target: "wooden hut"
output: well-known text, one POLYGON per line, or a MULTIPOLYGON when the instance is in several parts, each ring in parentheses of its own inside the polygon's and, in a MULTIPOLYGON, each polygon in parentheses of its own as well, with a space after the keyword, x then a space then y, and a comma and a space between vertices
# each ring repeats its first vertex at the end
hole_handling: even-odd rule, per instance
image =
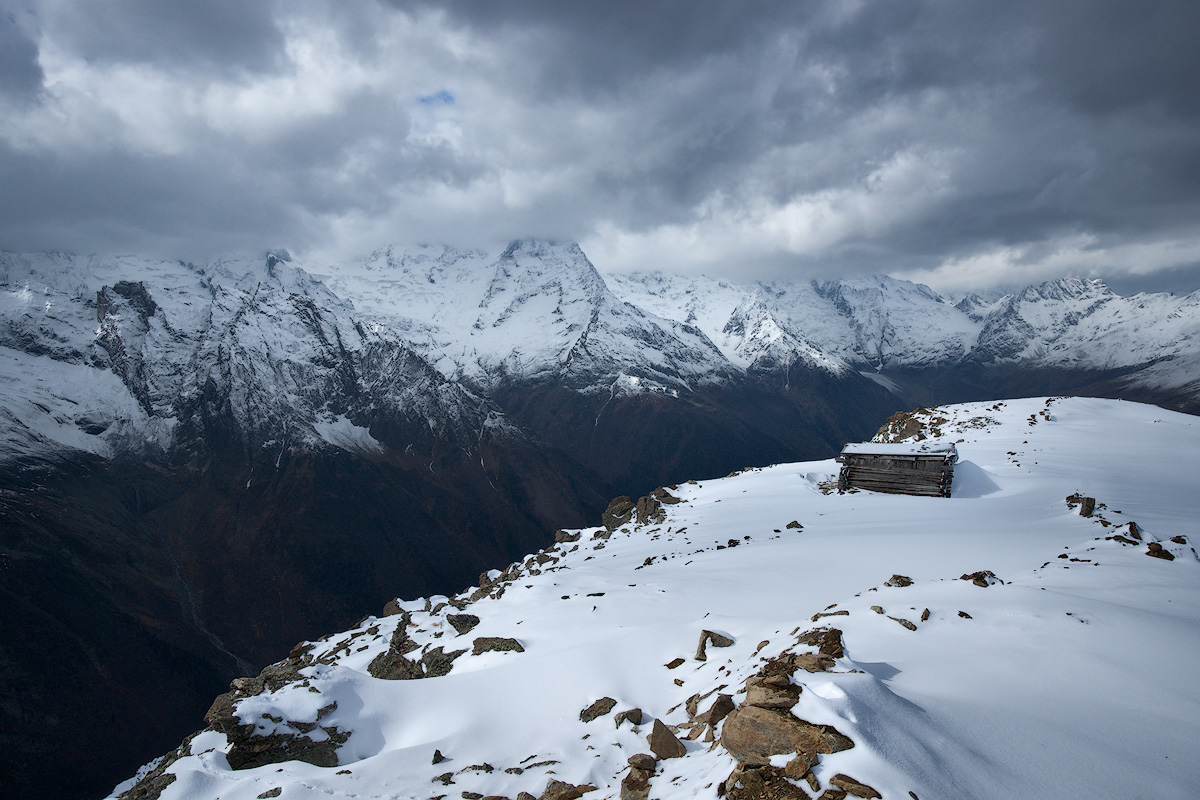
POLYGON ((842 464, 838 480, 839 493, 855 488, 879 492, 926 496, 950 497, 954 466, 959 456, 954 444, 927 443, 877 444, 875 443, 848 443, 836 460, 842 464))

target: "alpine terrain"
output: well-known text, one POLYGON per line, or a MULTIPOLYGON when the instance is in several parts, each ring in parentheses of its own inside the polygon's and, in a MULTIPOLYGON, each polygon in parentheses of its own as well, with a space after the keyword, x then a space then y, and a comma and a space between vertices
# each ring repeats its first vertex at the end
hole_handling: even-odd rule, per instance
POLYGON ((943 298, 925 287, 884 277, 750 285, 656 274, 602 276, 577 245, 520 240, 495 253, 429 246, 383 249, 354 264, 303 265, 282 250, 197 264, 126 256, 0 253, 0 594, 10 612, 0 616, 0 712, 3 718, 0 776, 23 797, 96 796, 196 728, 214 696, 303 641, 347 626, 391 597, 449 595, 487 569, 545 546, 552 531, 593 522, 611 499, 747 467, 831 457, 846 441, 865 439, 890 413, 918 405, 1057 393, 1123 397, 1190 412, 1200 408, 1200 294, 1118 296, 1098 282, 1067 279, 996 297, 943 298))
POLYGON ((636 501, 617 497, 598 525, 559 531, 553 544, 481 577, 458 594, 394 600, 348 629, 299 644, 256 677, 237 679, 208 709, 204 728, 115 788, 113 798, 485 798, 834 798, 1193 797, 1200 786, 1200 696, 1193 670, 1200 653, 1200 568, 1190 490, 1200 467, 1200 419, 1152 406, 1100 399, 1041 398, 938 407, 892 416, 876 440, 957 445, 959 458, 950 499, 834 491, 837 464, 830 460, 783 464, 659 488, 636 501))

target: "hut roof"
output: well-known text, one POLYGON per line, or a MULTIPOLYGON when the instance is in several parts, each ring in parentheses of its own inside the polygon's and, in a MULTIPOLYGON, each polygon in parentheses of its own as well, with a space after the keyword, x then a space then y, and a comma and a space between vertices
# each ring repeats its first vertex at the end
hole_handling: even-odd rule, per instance
POLYGON ((954 443, 933 443, 929 442, 907 443, 881 443, 865 442, 863 443, 849 443, 843 447, 842 455, 920 456, 931 457, 941 457, 953 464, 957 460, 957 450, 954 443))

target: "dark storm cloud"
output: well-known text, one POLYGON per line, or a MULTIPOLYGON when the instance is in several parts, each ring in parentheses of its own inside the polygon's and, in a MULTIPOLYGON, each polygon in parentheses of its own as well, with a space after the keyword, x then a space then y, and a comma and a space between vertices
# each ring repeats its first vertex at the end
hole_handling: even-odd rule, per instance
POLYGON ((0 16, 0 92, 15 99, 28 99, 33 97, 40 88, 44 77, 37 60, 38 50, 36 43, 20 29, 13 14, 0 16))
POLYGON ((283 3, 40 0, 0 25, 0 97, 21 98, 0 127, 0 174, 36 185, 0 188, 0 247, 142 248, 145 241, 197 250, 246 246, 255 239, 331 256, 391 241, 497 239, 533 234, 581 240, 602 267, 810 274, 889 270, 946 284, 1051 277, 1055 271, 1125 275, 1175 269, 1173 285, 1200 260, 1200 63, 1200 5, 1180 2, 1075 1, 647 2, 568 3, 546 0, 434 3, 302 1, 283 3))

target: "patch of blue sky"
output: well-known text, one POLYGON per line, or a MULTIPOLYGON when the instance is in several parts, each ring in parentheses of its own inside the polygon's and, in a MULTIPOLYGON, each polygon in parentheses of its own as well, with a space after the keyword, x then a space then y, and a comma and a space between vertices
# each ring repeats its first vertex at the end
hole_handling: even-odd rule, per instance
POLYGON ((446 90, 442 90, 433 94, 422 96, 418 98, 418 102, 423 105, 429 106, 440 105, 453 105, 455 102, 455 96, 446 90))

